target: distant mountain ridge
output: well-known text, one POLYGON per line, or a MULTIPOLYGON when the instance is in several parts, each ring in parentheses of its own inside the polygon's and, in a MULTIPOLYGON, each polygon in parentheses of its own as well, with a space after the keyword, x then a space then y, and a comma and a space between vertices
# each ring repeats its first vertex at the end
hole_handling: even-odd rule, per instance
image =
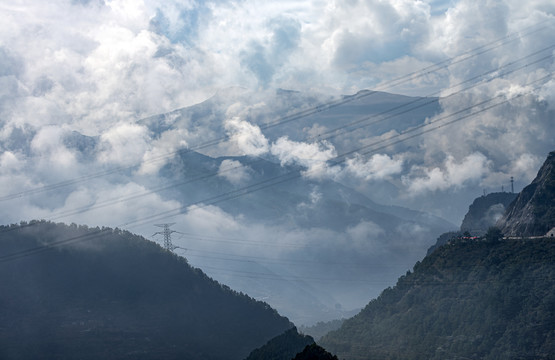
MULTIPOLYGON (((342 234, 361 225, 371 224, 383 240, 384 248, 401 239, 414 241, 410 234, 413 230, 418 233, 420 243, 413 242, 413 246, 423 252, 429 246, 421 241, 453 228, 453 224, 437 216, 402 207, 379 204, 352 188, 331 180, 311 179, 301 176, 302 168, 295 165, 282 165, 260 157, 238 156, 227 156, 213 157, 191 150, 184 149, 173 154, 156 174, 136 176, 136 169, 126 167, 109 179, 117 184, 136 183, 147 189, 164 188, 156 193, 164 200, 177 200, 186 208, 192 205, 208 205, 212 203, 234 217, 241 218, 246 223, 304 231, 319 230, 323 232, 342 234), (231 181, 230 176, 236 168, 245 176, 240 183, 231 181), (240 196, 225 196, 247 187, 240 196), (226 162, 231 163, 231 170, 223 168, 226 162)), ((321 284, 320 289, 315 289, 313 284, 292 284, 286 289, 287 280, 281 280, 274 290, 268 291, 266 282, 259 282, 254 279, 234 277, 217 279, 232 287, 265 299, 300 325, 349 316, 342 311, 336 311, 335 304, 346 302, 341 299, 334 299, 327 284, 321 284), (283 296, 293 290, 297 297, 283 296)), ((100 137, 89 137, 74 131, 65 135, 63 143, 85 161, 92 161, 99 150, 100 137)), ((337 283, 343 287, 334 293, 347 296, 352 289, 360 299, 356 304, 357 309, 368 295, 360 296, 361 287, 345 288, 353 282, 337 283)), ((231 268, 236 271, 265 273, 273 269, 260 271, 260 267, 251 260, 252 268, 231 268)), ((337 278, 337 271, 344 272, 344 267, 334 271, 328 266, 324 266, 321 272, 330 271, 324 277, 337 278)), ((206 104, 195 110, 188 108, 184 112, 193 111, 210 112, 212 104, 206 104)), ((151 125, 154 139, 160 134, 154 131, 168 131, 161 125, 151 125)), ((392 271, 391 282, 404 271, 399 264, 399 269, 392 271)), ((172 116, 156 117, 157 121, 167 121, 170 125, 172 116)), ((340 276, 346 278, 359 275, 351 272, 340 276)), ((382 94, 394 101, 398 101, 395 95, 382 94)), ((344 310, 351 311, 356 306, 347 304, 344 310)), ((350 251, 349 246, 339 246, 341 251, 350 251)), ((303 274, 292 273, 290 277, 302 278, 303 274)), ((406 247, 402 247, 399 251, 414 252, 406 247)), ((307 254, 291 255, 302 258, 307 254)), ((366 265, 369 259, 361 259, 366 265)), ((355 255, 361 257, 360 252, 356 251, 355 255)), ((184 119, 177 117, 176 123, 184 119)), ((351 261, 350 254, 344 254, 351 261)))
MULTIPOLYGON (((317 231, 340 235, 364 225, 379 236, 379 241, 386 247, 402 241, 412 242, 415 248, 421 247, 423 253, 428 246, 417 243, 450 229, 454 225, 438 217, 402 207, 381 205, 352 189, 332 180, 311 180, 300 175, 301 169, 294 166, 281 166, 265 159, 243 156, 214 158, 195 152, 187 152, 178 156, 160 170, 160 175, 170 182, 178 182, 183 184, 170 190, 168 197, 178 199, 184 204, 194 204, 205 199, 216 199, 216 205, 227 213, 240 217, 251 223, 295 231, 317 231), (235 166, 248 168, 249 179, 245 183, 235 184, 220 176, 213 176, 226 160, 235 161, 235 166), (249 191, 225 201, 219 201, 218 194, 229 194, 251 184, 263 184, 258 191, 249 191), (204 177, 202 181, 191 181, 199 177, 204 177), (412 232, 417 232, 418 238, 413 238, 412 232)), ((286 289, 276 290, 269 289, 269 302, 281 312, 286 313, 297 325, 314 323, 321 320, 330 320, 347 316, 342 312, 336 311, 334 305, 343 301, 339 299, 328 301, 323 295, 330 292, 330 284, 307 282, 304 291, 285 299, 281 294, 288 293, 286 289), (320 298, 321 304, 313 303, 320 298)), ((354 251, 352 243, 341 245, 330 237, 330 247, 336 248, 335 256, 342 255, 342 261, 359 262, 367 265, 369 261, 360 251, 354 251)), ((231 276, 220 280, 238 290, 259 292, 267 284, 231 276)), ((322 266, 319 270, 319 276, 334 278, 359 278, 362 274, 352 272, 349 267, 322 266)), ((346 295, 362 290, 350 280, 335 285, 341 287, 333 293, 346 295)), ((309 253, 311 247, 290 253, 291 257, 300 258, 312 257, 319 260, 320 256, 309 253)), ((253 261, 248 263, 254 268, 236 268, 242 272, 260 272, 253 261)), ((399 253, 415 251, 406 247, 400 247, 399 253)), ((295 277, 303 277, 302 273, 291 273, 295 277)), ((404 270, 398 270, 393 279, 404 270)), ((287 272, 296 270, 287 267, 287 272)), ((353 310, 348 305, 345 310, 353 310)))
POLYGON ((555 226, 555 151, 550 153, 532 183, 524 188, 513 203, 509 207, 503 217, 498 221, 497 225, 505 236, 540 236, 544 235, 555 226))
MULTIPOLYGON (((411 97, 381 92, 362 91, 356 94, 333 99, 316 95, 283 90, 258 93, 239 88, 223 89, 202 103, 140 120, 130 126, 139 133, 126 134, 128 128, 115 126, 93 137, 66 128, 58 134, 61 145, 78 160, 77 181, 61 178, 60 186, 45 187, 44 196, 28 196, 29 202, 53 218, 60 219, 60 213, 69 214, 66 221, 86 222, 90 225, 116 225, 127 222, 136 212, 124 209, 133 201, 148 203, 151 195, 159 209, 173 208, 180 213, 175 230, 189 233, 196 238, 175 239, 177 245, 190 249, 187 255, 191 264, 203 269, 219 281, 269 303, 300 326, 348 316, 363 305, 368 297, 378 295, 383 282, 391 283, 426 252, 432 238, 456 226, 438 216, 405 207, 385 204, 400 204, 391 201, 398 189, 390 180, 368 181, 362 176, 350 176, 348 171, 338 177, 319 179, 302 176, 306 168, 294 161, 282 164, 278 156, 269 151, 260 156, 245 156, 237 147, 226 125, 229 119, 237 118, 259 128, 270 144, 282 137, 313 146, 329 142, 338 154, 349 152, 367 144, 369 138, 403 131, 422 124, 441 109, 437 98, 411 97), (218 219, 225 218, 222 225, 210 229, 185 227, 193 208, 205 210, 218 219), (263 250, 232 245, 231 238, 256 242, 260 239, 279 244, 280 240, 289 244, 270 254, 263 250), (115 203, 123 205, 111 224, 97 223, 92 212, 115 203), (137 197, 111 192, 90 191, 84 207, 72 201, 92 189, 120 189, 136 189, 137 197), (106 158, 107 154, 122 146, 121 157, 106 158), (314 135, 322 132, 333 136, 319 143, 314 135), (200 240, 205 235, 213 236, 222 246, 200 240), (358 121, 367 117, 376 118, 368 124, 358 121), (317 282, 305 281, 306 277, 321 279, 317 282), (368 282, 371 286, 358 286, 362 282, 368 282), (282 265, 294 261, 296 266, 282 265), (350 125, 355 120, 357 131, 350 125), (269 281, 257 277, 272 277, 269 281)), ((7 148, 15 153, 33 154, 31 143, 37 134, 30 130, 13 133, 17 140, 7 148)), ((163 210, 150 211, 147 204, 141 213, 156 216, 163 210)), ((152 232, 142 225, 140 233, 148 237, 152 232)), ((22 214, 8 221, 31 220, 22 214)))
POLYGON ((50 359, 209 359, 214 360, 243 359, 254 349, 293 326, 287 318, 281 316, 267 304, 253 299, 216 282, 197 269, 192 268, 185 260, 140 237, 121 230, 105 228, 99 229, 42 222, 0 227, 0 346, 0 359, 50 359))
MULTIPOLYGON (((336 137, 332 141, 339 153, 352 150, 350 144, 371 134, 383 133, 394 129, 399 132, 421 123, 427 118, 441 111, 438 97, 413 97, 384 92, 363 90, 353 95, 345 95, 338 99, 323 97, 314 94, 283 90, 278 90, 273 95, 266 94, 259 99, 260 94, 240 88, 221 89, 213 96, 198 104, 142 119, 139 123, 146 126, 156 135, 175 129, 190 129, 185 135, 188 143, 195 144, 223 137, 226 132, 224 126, 226 118, 235 114, 227 111, 235 104, 257 104, 240 114, 242 118, 261 127, 290 118, 295 121, 286 121, 287 126, 273 126, 264 130, 264 135, 272 141, 284 135, 295 141, 304 140, 308 130, 316 124, 320 127, 332 129, 343 126, 346 120, 364 116, 387 114, 388 121, 376 122, 370 129, 366 126, 358 126, 357 131, 349 132, 348 141, 337 141, 336 137), (413 105, 409 114, 404 114, 408 104, 413 105)), ((211 149, 203 147, 202 153, 211 154, 211 149)))

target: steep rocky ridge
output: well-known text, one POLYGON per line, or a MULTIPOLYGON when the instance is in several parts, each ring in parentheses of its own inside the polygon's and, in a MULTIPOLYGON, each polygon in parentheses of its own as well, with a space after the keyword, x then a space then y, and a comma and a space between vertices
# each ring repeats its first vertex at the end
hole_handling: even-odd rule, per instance
POLYGON ((540 236, 544 235, 555 226, 555 152, 551 152, 536 176, 532 183, 524 188, 513 203, 510 204, 504 216, 498 221, 497 225, 505 236, 540 236))
POLYGON ((517 196, 517 194, 506 192, 499 192, 495 193, 492 193, 476 198, 470 206, 468 211, 463 220, 461 226, 461 231, 463 232, 467 231, 475 236, 480 236, 486 233, 489 227, 494 226, 497 221, 502 217, 505 212, 507 207, 517 196))

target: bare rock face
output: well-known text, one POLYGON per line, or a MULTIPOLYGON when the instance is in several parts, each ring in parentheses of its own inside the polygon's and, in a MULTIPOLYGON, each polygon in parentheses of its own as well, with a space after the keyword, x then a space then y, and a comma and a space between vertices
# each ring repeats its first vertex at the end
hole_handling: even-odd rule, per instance
POLYGON ((555 152, 551 152, 539 171, 536 177, 531 184, 524 188, 515 200, 509 206, 503 217, 497 222, 496 226, 499 227, 505 236, 540 236, 544 235, 555 226, 555 152))
POLYGON ((467 231, 476 236, 480 236, 486 233, 489 227, 494 226, 497 221, 502 217, 510 203, 517 197, 517 194, 506 192, 497 192, 476 198, 470 206, 468 211, 463 220, 461 227, 461 231, 467 231))

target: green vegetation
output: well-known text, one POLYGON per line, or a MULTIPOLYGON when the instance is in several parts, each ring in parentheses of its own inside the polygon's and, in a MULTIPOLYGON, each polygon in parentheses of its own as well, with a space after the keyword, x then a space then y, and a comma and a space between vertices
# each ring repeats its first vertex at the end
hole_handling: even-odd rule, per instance
POLYGON ((487 231, 483 238, 484 238, 485 241, 490 242, 497 242, 502 240, 503 239, 503 235, 500 229, 496 227, 490 227, 487 231))
POLYGON ((84 226, 55 224, 48 222, 34 222, 27 224, 0 227, 0 359, 214 359, 244 359, 252 349, 261 346, 275 336, 292 327, 291 323, 266 304, 231 290, 206 276, 202 271, 192 268, 184 259, 166 251, 154 243, 125 231, 103 228, 90 229, 84 226))
POLYGON ((326 336, 318 343, 343 359, 483 359, 552 359, 555 352, 555 241, 546 239, 488 241, 459 239, 444 245, 415 265, 414 270, 401 277, 395 287, 386 289, 378 298, 372 301, 356 316, 346 321, 340 329, 326 336))

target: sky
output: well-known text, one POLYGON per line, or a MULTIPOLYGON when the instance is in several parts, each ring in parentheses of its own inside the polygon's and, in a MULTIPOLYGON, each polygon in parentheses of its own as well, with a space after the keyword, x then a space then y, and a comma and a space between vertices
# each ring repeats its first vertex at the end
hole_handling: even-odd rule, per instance
MULTIPOLYGON (((100 137, 104 145, 96 156, 98 164, 130 165, 185 145, 185 131, 166 134, 164 139, 152 140, 144 127, 137 126, 137 120, 202 102, 224 88, 237 87, 261 94, 284 88, 324 97, 355 93, 366 88, 410 95, 444 95, 441 105, 447 114, 501 94, 512 96, 528 91, 530 95, 459 124, 425 137, 416 154, 390 148, 391 166, 403 165, 396 179, 406 203, 417 196, 459 189, 469 184, 488 189, 507 183, 508 176, 514 176, 520 188, 530 181, 553 144, 553 120, 546 111, 553 110, 554 80, 533 83, 553 72, 552 53, 555 4, 550 0, 518 1, 323 1, 282 1, 275 3, 254 0, 234 1, 134 1, 70 0, 66 1, 5 1, 0 4, 3 25, 0 34, 0 133, 2 176, 7 195, 15 177, 25 178, 15 186, 47 184, 81 174, 75 154, 61 143, 60 137, 69 131, 100 137), (459 89, 456 85, 486 72, 493 78, 495 69, 503 69, 519 59, 526 68, 467 91, 464 96, 446 97, 459 89), (433 70, 401 82, 393 80, 421 69, 433 70), (431 67, 451 59, 449 67, 431 67), (27 139, 27 149, 22 149, 23 139, 27 139), (453 134, 459 134, 459 141, 453 141, 453 134), (536 57, 526 57, 543 49, 536 57), (539 111, 536 117, 526 111, 539 111)), ((240 117, 257 107, 271 107, 271 101, 258 98, 251 103, 230 106, 226 130, 233 133, 255 131, 240 117)), ((272 147, 282 161, 291 163, 299 149, 314 149, 315 145, 297 146, 284 140, 272 147)), ((335 149, 323 148, 306 156, 328 159, 335 149)), ((353 171, 367 181, 375 176, 368 172, 377 158, 366 164, 366 172, 353 171)), ((259 149, 248 154, 262 155, 259 149)), ((456 222, 457 213, 448 219, 456 222)))
MULTIPOLYGON (((153 161, 179 149, 226 134, 231 141, 217 148, 217 155, 271 156, 282 165, 299 165, 310 180, 331 179, 348 185, 381 201, 427 211, 459 225, 470 202, 483 191, 509 189, 509 176, 514 176, 517 192, 532 180, 549 151, 555 150, 555 80, 550 78, 554 68, 555 1, 549 0, 422 1, 408 0, 289 0, 274 2, 255 0, 172 1, 110 0, 0 1, 0 217, 7 223, 40 218, 97 225, 121 226, 150 215, 178 208, 184 204, 150 190, 157 182, 157 172, 164 164, 153 161), (475 115, 418 137, 409 149, 401 144, 368 154, 354 151, 343 164, 332 166, 327 162, 345 151, 339 143, 293 139, 290 135, 272 138, 252 119, 257 113, 286 111, 274 99, 276 89, 290 90, 324 101, 368 89, 413 96, 440 96, 440 112, 424 120, 432 126, 451 114, 482 104, 475 115), (215 95, 235 92, 250 94, 226 104, 218 135, 208 124, 192 124, 154 136, 138 120, 200 103, 215 95), (76 132, 96 140, 95 148, 86 156, 68 144, 68 135, 76 132), (137 166, 126 179, 109 169, 137 166), (394 186, 396 194, 376 194, 375 185, 394 186), (480 77, 481 84, 460 93, 469 80, 480 77), (101 205, 99 210, 66 216, 78 209, 101 205), (75 180, 89 176, 86 185, 75 180), (490 110, 479 110, 495 104, 490 110)), ((179 217, 183 226, 214 237, 227 233, 254 241, 264 230, 262 224, 247 224, 239 217, 212 205, 179 217)), ((222 162, 219 175, 238 187, 249 180, 252 172, 234 159, 222 162)), ((351 137, 345 143, 356 149, 399 133, 393 130, 361 138, 351 137)), ((340 235, 347 239, 367 237, 376 224, 361 224, 340 235)), ((300 233, 285 229, 273 229, 272 239, 299 241, 300 233)), ((315 137, 329 129, 316 123, 305 134, 315 137)), ((149 236, 152 225, 136 230, 149 236)), ((78 142, 86 150, 87 142, 78 142)))

